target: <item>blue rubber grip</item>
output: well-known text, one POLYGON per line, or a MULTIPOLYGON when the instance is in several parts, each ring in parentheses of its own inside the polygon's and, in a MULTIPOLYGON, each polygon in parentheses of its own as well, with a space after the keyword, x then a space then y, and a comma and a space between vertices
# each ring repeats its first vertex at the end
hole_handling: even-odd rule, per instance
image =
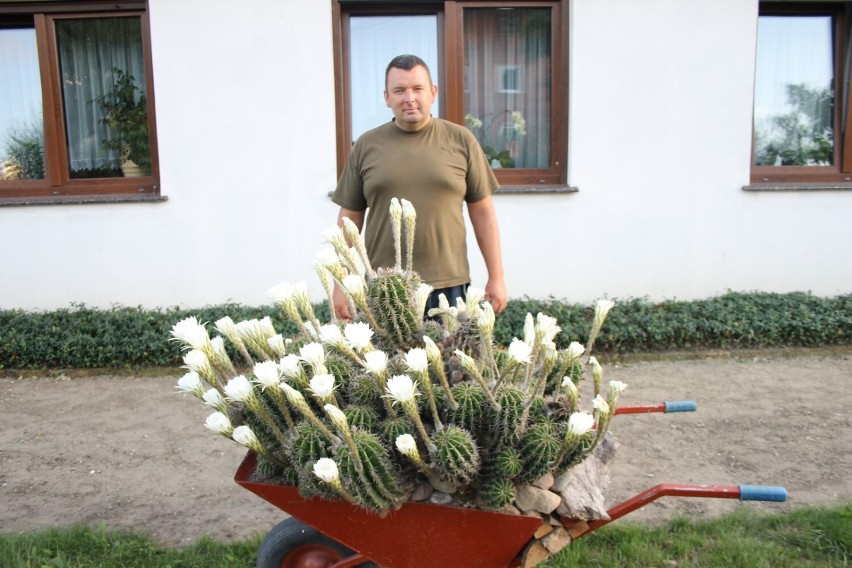
POLYGON ((761 501, 784 502, 787 500, 787 492, 784 487, 776 486, 766 486, 744 485, 740 485, 740 501, 761 501))
POLYGON ((694 401, 667 401, 669 402, 664 402, 665 406, 665 413, 680 412, 689 412, 697 410, 697 403, 694 401))

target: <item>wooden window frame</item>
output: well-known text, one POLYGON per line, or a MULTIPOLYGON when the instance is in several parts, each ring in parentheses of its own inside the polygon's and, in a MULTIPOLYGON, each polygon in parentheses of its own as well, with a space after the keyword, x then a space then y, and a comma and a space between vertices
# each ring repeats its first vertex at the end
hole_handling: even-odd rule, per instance
POLYGON ((751 181, 752 185, 769 184, 809 184, 844 183, 852 181, 852 99, 849 95, 848 83, 850 79, 849 64, 851 58, 849 45, 850 37, 847 21, 847 7, 850 2, 803 3, 799 4, 772 2, 760 2, 759 16, 776 15, 825 15, 834 17, 833 41, 835 73, 834 114, 834 163, 830 166, 754 166, 754 128, 752 124, 751 181))
POLYGON ((546 7, 552 9, 551 32, 552 50, 551 113, 551 168, 505 168, 494 171, 502 187, 507 189, 532 187, 543 188, 565 187, 567 183, 568 135, 568 11, 567 0, 480 0, 425 2, 375 2, 351 0, 332 0, 337 137, 336 148, 338 177, 342 172, 351 148, 352 133, 351 116, 349 38, 349 19, 351 15, 432 14, 438 16, 438 56, 442 63, 436 82, 440 87, 440 115, 453 123, 464 125, 463 28, 464 8, 521 8, 546 7))
POLYGON ((35 29, 42 94, 45 178, 38 180, 0 180, 0 203, 6 200, 79 198, 86 197, 158 196, 160 192, 158 152, 155 113, 153 77, 151 62, 150 27, 146 2, 90 2, 60 2, 17 3, 6 6, 0 3, 0 18, 17 21, 16 15, 32 17, 35 29), (130 177, 75 179, 69 177, 69 159, 66 144, 65 115, 61 90, 55 23, 60 20, 99 18, 105 17, 139 17, 142 29, 142 47, 145 69, 145 78, 151 159, 151 173, 140 177, 130 177))

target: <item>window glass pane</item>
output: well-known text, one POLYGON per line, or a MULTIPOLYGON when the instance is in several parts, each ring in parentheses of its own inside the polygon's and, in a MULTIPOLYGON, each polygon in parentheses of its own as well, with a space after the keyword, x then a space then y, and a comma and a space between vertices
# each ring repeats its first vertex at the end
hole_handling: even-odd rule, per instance
POLYGON ((465 125, 474 132, 494 167, 546 168, 551 166, 551 23, 551 10, 546 8, 481 9, 464 9, 464 90, 465 125))
POLYGON ((758 166, 801 166, 832 165, 834 160, 834 99, 833 22, 831 16, 773 16, 759 17, 755 86, 754 121, 754 164, 758 166))
MULTIPOLYGON (((437 82, 440 72, 437 51, 437 15, 401 16, 354 16, 350 17, 350 59, 351 63, 350 82, 352 113, 352 130, 353 142, 364 132, 390 120, 392 115, 383 98, 386 65, 396 56, 402 54, 413 54, 424 60, 429 67, 433 82, 437 82)), ((437 99, 432 108, 433 115, 438 115, 439 103, 437 99)))
POLYGON ((0 180, 41 179, 45 178, 44 159, 44 144, 42 114, 42 98, 35 33, 35 29, 0 29, 0 180))
POLYGON ((58 20, 56 26, 69 163, 69 176, 73 178, 122 176, 122 166, 127 167, 126 160, 132 160, 141 170, 125 169, 124 175, 131 176, 150 172, 150 161, 144 67, 141 36, 141 22, 139 17, 58 20))

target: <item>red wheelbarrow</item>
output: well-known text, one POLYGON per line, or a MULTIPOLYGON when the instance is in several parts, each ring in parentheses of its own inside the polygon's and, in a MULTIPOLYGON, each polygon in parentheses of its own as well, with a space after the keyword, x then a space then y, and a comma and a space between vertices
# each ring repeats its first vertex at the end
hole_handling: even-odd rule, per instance
MULTIPOLYGON (((410 502, 383 517, 345 502, 301 497, 298 488, 250 481, 258 457, 249 451, 236 473, 235 482, 292 516, 268 533, 258 553, 258 568, 339 568, 379 565, 388 568, 428 568, 463 565, 468 568, 520 567, 522 552, 544 522, 541 517, 506 514, 476 509, 426 503, 410 502)), ((787 491, 781 487, 659 484, 608 510, 611 519, 586 523, 570 519, 558 519, 574 540, 663 496, 730 498, 743 500, 786 501, 787 491)), ((695 411, 695 402, 678 402, 652 406, 618 407, 616 414, 695 411)))

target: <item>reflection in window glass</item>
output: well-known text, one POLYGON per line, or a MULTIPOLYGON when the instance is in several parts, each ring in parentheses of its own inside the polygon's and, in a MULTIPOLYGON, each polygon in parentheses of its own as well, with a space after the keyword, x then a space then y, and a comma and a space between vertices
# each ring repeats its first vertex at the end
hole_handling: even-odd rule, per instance
POLYGON ((759 20, 755 85, 754 120, 754 164, 758 166, 801 166, 832 165, 834 161, 834 69, 832 42, 832 16, 761 16, 759 20))
POLYGON ((493 167, 543 168, 551 166, 551 10, 538 8, 500 9, 464 9, 464 66, 465 124, 478 138, 493 167))
POLYGON ((42 98, 35 33, 35 29, 0 29, 0 180, 44 179, 45 175, 44 160, 44 144, 42 114, 42 98))
MULTIPOLYGON (((391 16, 352 16, 350 20, 351 100, 352 110, 351 114, 353 143, 363 132, 389 121, 393 117, 383 98, 386 66, 396 55, 413 54, 423 59, 429 68, 434 83, 440 75, 437 52, 437 17, 433 15, 408 16, 395 15, 391 16)), ((437 99, 432 109, 433 116, 438 116, 439 103, 437 99)))
POLYGON ((69 176, 73 178, 104 177, 121 177, 121 166, 129 159, 143 171, 128 169, 124 175, 140 175, 150 170, 150 152, 149 147, 140 18, 136 17, 94 19, 60 20, 56 25, 69 163, 69 176))

